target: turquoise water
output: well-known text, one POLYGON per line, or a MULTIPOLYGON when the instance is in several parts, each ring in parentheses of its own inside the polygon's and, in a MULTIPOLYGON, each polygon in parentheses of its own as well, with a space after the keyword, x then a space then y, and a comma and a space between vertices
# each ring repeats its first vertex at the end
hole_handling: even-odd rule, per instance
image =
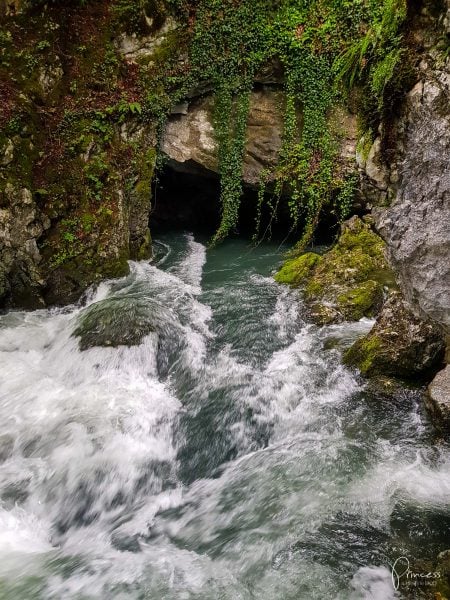
POLYGON ((319 328, 306 322, 299 293, 277 285, 270 276, 283 259, 279 247, 267 243, 251 250, 244 241, 232 240, 211 251, 190 235, 171 234, 156 241, 154 263, 132 263, 129 277, 104 283, 88 293, 83 304, 62 309, 10 313, 0 317, 0 353, 4 372, 0 384, 0 599, 100 599, 346 600, 412 597, 405 587, 399 596, 393 589, 389 564, 402 554, 414 560, 433 559, 450 545, 450 464, 448 448, 436 444, 417 390, 373 391, 339 363, 341 348, 370 328, 370 321, 319 328), (138 346, 92 347, 81 352, 75 332, 86 314, 98 309, 109 318, 92 330, 117 343, 117 330, 128 335, 144 327, 138 346))

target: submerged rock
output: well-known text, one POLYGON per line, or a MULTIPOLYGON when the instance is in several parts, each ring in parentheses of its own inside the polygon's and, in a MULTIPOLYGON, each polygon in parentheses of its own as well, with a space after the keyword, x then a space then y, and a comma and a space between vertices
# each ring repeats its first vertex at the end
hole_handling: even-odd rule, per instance
POLYGON ((427 405, 438 427, 447 431, 450 432, 450 365, 447 365, 444 369, 439 372, 435 377, 428 388, 427 405))
POLYGON ((353 344, 344 356, 344 362, 348 365, 358 367, 362 374, 368 376, 388 375, 403 378, 412 378, 426 375, 431 370, 439 365, 444 353, 444 342, 441 332, 435 325, 422 321, 413 314, 399 293, 393 293, 386 302, 372 330, 365 336, 353 344))
POLYGON ((80 338, 79 346, 82 351, 95 346, 106 347, 116 347, 122 345, 128 346, 139 345, 145 336, 154 331, 154 327, 148 305, 148 301, 142 298, 132 298, 128 296, 123 298, 109 298, 89 306, 81 317, 78 326, 72 334, 80 338))
POLYGON ((322 256, 310 252, 286 262, 275 276, 276 281, 296 287, 303 286, 306 298, 311 310, 311 316, 316 323, 325 324, 347 320, 358 320, 363 317, 374 317, 381 308, 384 296, 384 286, 393 287, 395 283, 393 275, 385 259, 384 244, 380 237, 370 229, 370 225, 356 216, 343 224, 341 235, 334 247, 322 256))

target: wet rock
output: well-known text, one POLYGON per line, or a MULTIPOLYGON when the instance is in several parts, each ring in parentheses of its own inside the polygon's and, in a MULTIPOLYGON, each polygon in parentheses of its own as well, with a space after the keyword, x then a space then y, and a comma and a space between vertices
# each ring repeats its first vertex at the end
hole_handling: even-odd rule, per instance
POLYGON ((315 303, 310 306, 309 315, 314 322, 318 325, 322 326, 340 322, 343 320, 343 316, 336 308, 329 304, 323 303, 315 303))
POLYGON ((445 430, 450 433, 450 365, 447 365, 444 369, 439 372, 435 377, 428 388, 427 405, 438 427, 445 430))
POLYGON ((133 298, 129 296, 125 298, 110 298, 89 306, 80 318, 79 324, 72 335, 80 338, 79 345, 81 351, 97 346, 104 347, 116 347, 122 345, 128 346, 139 345, 145 336, 154 331, 154 327, 147 300, 143 298, 133 298))
POLYGON ((393 275, 386 261, 384 244, 380 237, 372 231, 370 225, 355 216, 343 224, 340 238, 332 249, 322 256, 312 253, 307 253, 297 258, 287 261, 274 278, 281 283, 286 283, 294 287, 304 286, 305 297, 311 308, 311 316, 316 323, 321 325, 344 320, 358 320, 365 316, 372 317, 378 313, 382 305, 384 297, 384 286, 393 287, 395 283, 393 275))
MULTIPOLYGON (((262 170, 275 166, 281 146, 281 137, 283 129, 283 115, 282 108, 284 101, 284 92, 270 88, 264 88, 252 92, 251 96, 247 130, 245 154, 243 168, 243 179, 247 184, 258 185, 262 170)), ((217 147, 214 135, 213 120, 213 100, 211 96, 191 102, 186 114, 180 114, 174 115, 170 118, 163 138, 162 149, 174 162, 184 166, 184 170, 189 169, 189 162, 193 162, 209 170, 217 172, 217 147)))
POLYGON ((436 55, 425 55, 422 66, 421 81, 414 86, 406 96, 402 111, 390 133, 395 142, 395 159, 391 161, 391 171, 397 172, 398 182, 391 188, 393 199, 388 208, 379 208, 374 211, 378 230, 387 243, 390 261, 397 275, 402 292, 415 313, 435 321, 448 330, 450 325, 450 121, 448 102, 450 91, 450 58, 436 55))
POLYGON ((372 330, 365 336, 353 344, 344 356, 344 362, 348 365, 358 367, 362 374, 366 376, 386 375, 408 379, 427 375, 431 370, 439 365, 443 357, 445 347, 441 332, 434 324, 425 322, 414 315, 399 293, 393 293, 386 302, 372 330))
MULTIPOLYGON (((167 39, 169 34, 177 28, 177 23, 172 17, 167 17, 159 29, 148 35, 137 35, 134 33, 130 35, 126 34, 121 35, 116 41, 117 50, 129 61, 136 61, 144 59, 150 60, 157 50, 167 39)), ((147 27, 152 27, 153 23, 147 21, 147 27)))
POLYGON ((371 147, 365 163, 365 169, 366 173, 379 189, 383 190, 387 189, 388 181, 388 172, 385 166, 381 150, 381 139, 378 137, 374 142, 371 147))

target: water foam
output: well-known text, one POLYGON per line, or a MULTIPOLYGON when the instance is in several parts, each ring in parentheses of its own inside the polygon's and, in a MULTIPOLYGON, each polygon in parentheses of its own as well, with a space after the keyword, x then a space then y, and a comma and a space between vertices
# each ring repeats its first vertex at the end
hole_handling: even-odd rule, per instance
POLYGON ((104 283, 86 293, 84 304, 61 309, 10 313, 0 318, 0 355, 6 376, 0 382, 0 498, 0 576, 14 583, 35 577, 43 598, 163 598, 178 600, 191 597, 237 599, 292 597, 389 600, 395 598, 388 569, 378 560, 353 561, 347 539, 339 539, 349 525, 349 540, 357 539, 362 551, 371 543, 371 529, 384 536, 395 503, 402 497, 417 506, 444 509, 450 495, 449 464, 445 448, 431 457, 419 436, 427 435, 422 416, 415 405, 391 415, 405 424, 401 439, 381 437, 370 443, 351 433, 359 424, 371 429, 370 412, 358 411, 353 396, 364 391, 357 377, 340 365, 338 349, 323 349, 330 336, 344 342, 370 327, 369 321, 320 329, 302 322, 297 294, 248 268, 232 279, 227 258, 215 268, 225 276, 213 289, 201 290, 206 249, 189 235, 178 259, 167 251, 160 264, 131 263, 129 277, 104 283), (78 339, 72 335, 87 309, 112 298, 138 299, 146 307, 156 327, 134 347, 93 347, 81 352, 78 339), (222 452, 223 460, 204 465, 217 452, 222 452), (188 416, 183 430, 179 422, 188 416), (187 443, 191 453, 182 454, 187 443), (341 560, 333 564, 336 551, 341 560))

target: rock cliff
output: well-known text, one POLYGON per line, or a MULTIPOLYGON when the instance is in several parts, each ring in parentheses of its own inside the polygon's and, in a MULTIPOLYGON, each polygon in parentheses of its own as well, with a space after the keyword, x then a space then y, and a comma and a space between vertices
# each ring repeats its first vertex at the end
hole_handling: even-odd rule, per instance
POLYGON ((450 4, 447 0, 445 7, 436 7, 436 3, 425 3, 415 21, 412 33, 415 39, 417 81, 400 104, 397 117, 381 125, 381 135, 371 147, 367 161, 361 167, 375 204, 373 212, 378 230, 386 242, 390 261, 396 273, 404 296, 416 314, 437 323, 448 335, 450 324, 450 93, 450 59, 446 46, 450 32, 450 4))
MULTIPOLYGON (((0 305, 38 306, 75 301, 90 283, 126 272, 128 259, 151 257, 149 221, 155 167, 162 157, 175 169, 195 174, 198 168, 221 174, 226 194, 239 196, 239 180, 257 190, 262 179, 288 198, 286 209, 299 229, 303 223, 310 236, 323 213, 338 222, 357 209, 360 215, 371 210, 376 230, 385 239, 388 258, 407 304, 419 319, 431 320, 446 336, 449 326, 450 137, 449 96, 449 2, 424 1, 396 4, 396 14, 374 11, 372 29, 364 30, 366 23, 351 22, 357 33, 363 30, 372 49, 373 77, 363 90, 375 89, 384 73, 381 102, 398 57, 407 55, 407 74, 393 92, 392 105, 375 108, 373 97, 359 116, 372 126, 357 142, 355 98, 362 89, 349 90, 346 109, 341 101, 331 102, 327 87, 329 68, 323 60, 327 48, 336 52, 335 64, 345 69, 339 61, 354 49, 341 22, 345 15, 327 13, 327 27, 334 23, 336 38, 322 46, 322 15, 316 24, 312 15, 294 30, 288 28, 267 54, 265 36, 255 41, 251 84, 242 74, 242 40, 229 29, 237 13, 233 6, 219 24, 213 23, 210 11, 187 2, 184 13, 175 11, 171 2, 70 2, 63 12, 55 2, 21 2, 17 0, 0 4, 2 46, 0 72, 0 305), (405 48, 397 48, 397 31, 386 26, 388 17, 401 23, 406 17, 409 30, 405 48), (238 49, 230 60, 207 34, 214 25, 218 40, 228 40, 230 53, 238 49), (218 122, 217 99, 235 118, 232 123, 218 122), (353 186, 355 161, 359 164, 360 189, 355 199, 353 186), (232 142, 242 128, 243 148, 232 142), (204 60, 210 50, 218 51, 207 65, 204 60), (231 68, 226 78, 219 69, 231 68), (310 49, 308 35, 316 36, 310 49)), ((327 266, 341 255, 339 242, 329 256, 310 262, 316 280, 326 276, 328 286, 312 314, 323 321, 377 314, 386 291, 373 273, 370 278, 347 277, 346 288, 329 282, 327 266)), ((232 226, 235 222, 236 205, 232 202, 222 210, 232 226)), ((365 61, 347 67, 364 71, 365 61)), ((340 265, 337 280, 349 271, 340 265)), ((257 18, 268 18, 263 5, 257 18)), ((263 35, 274 34, 269 26, 263 35)), ((355 71, 346 77, 353 82, 355 71)))

